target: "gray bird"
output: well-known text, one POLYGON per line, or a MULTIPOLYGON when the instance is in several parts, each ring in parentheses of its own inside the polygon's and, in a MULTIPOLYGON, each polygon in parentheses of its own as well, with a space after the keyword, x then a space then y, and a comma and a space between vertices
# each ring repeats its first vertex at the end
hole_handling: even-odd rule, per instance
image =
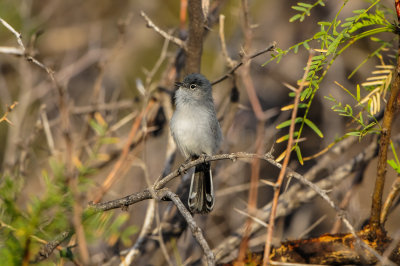
MULTIPOLYGON (((198 158, 202 156, 211 156, 218 150, 222 140, 221 128, 217 119, 212 94, 212 88, 210 83, 203 75, 196 73, 187 75, 184 79, 182 83, 176 83, 177 89, 175 96, 176 109, 172 117, 170 124, 171 133, 179 149, 187 161, 198 158)), ((192 213, 208 213, 214 208, 214 195, 212 175, 209 161, 196 166, 192 177, 188 201, 188 205, 192 213)))

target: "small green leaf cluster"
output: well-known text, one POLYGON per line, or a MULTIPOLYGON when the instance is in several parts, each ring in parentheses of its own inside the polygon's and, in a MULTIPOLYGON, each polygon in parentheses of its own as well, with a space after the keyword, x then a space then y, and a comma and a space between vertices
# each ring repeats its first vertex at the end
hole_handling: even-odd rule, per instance
POLYGON ((311 14, 311 9, 319 5, 321 6, 325 6, 325 4, 323 0, 317 0, 316 2, 312 4, 300 2, 297 3, 297 5, 290 7, 293 9, 299 12, 299 13, 291 17, 289 21, 292 22, 297 21, 295 20, 300 20, 300 22, 304 21, 305 17, 306 16, 310 16, 311 14))
POLYGON ((399 176, 400 172, 400 164, 397 153, 394 146, 392 140, 391 142, 391 147, 394 157, 394 159, 391 159, 387 161, 390 166, 396 171, 399 176))
MULTIPOLYGON (((74 232, 74 226, 72 222, 75 204, 87 204, 80 201, 82 195, 86 195, 93 187, 91 176, 96 170, 93 165, 104 157, 100 152, 105 145, 115 143, 119 139, 108 137, 109 131, 108 126, 99 115, 89 123, 96 136, 88 149, 88 157, 83 163, 75 157, 73 162, 76 169, 77 187, 79 197, 75 197, 70 182, 66 175, 68 167, 55 156, 49 158, 48 165, 40 172, 39 180, 41 194, 34 193, 30 194, 32 190, 24 181, 28 177, 15 174, 3 174, 0 179, 0 265, 19 265, 34 260, 37 253, 44 244, 59 238, 63 232, 74 232)), ((138 229, 133 225, 128 226, 129 213, 125 213, 114 216, 112 212, 98 213, 91 212, 90 208, 82 214, 81 223, 85 232, 85 236, 89 241, 89 245, 93 241, 99 242, 99 239, 113 245, 118 241, 125 245, 131 245, 132 235, 136 233, 138 229)), ((55 258, 53 262, 62 258, 73 260, 77 245, 67 246, 68 241, 64 241, 63 248, 53 252, 55 258)))
MULTIPOLYGON (((376 134, 380 133, 379 125, 372 114, 368 113, 368 120, 365 119, 363 115, 363 110, 360 110, 356 115, 352 106, 348 104, 343 104, 330 95, 324 98, 334 103, 334 105, 330 108, 341 116, 347 117, 351 118, 354 123, 358 126, 354 129, 346 133, 346 136, 355 136, 360 138, 360 139, 370 133, 376 134), (378 128, 376 127, 378 124, 378 128)), ((361 106, 366 110, 368 109, 364 106, 361 106)))
MULTIPOLYGON (((345 0, 334 18, 330 21, 322 21, 318 22, 319 30, 310 38, 300 42, 286 49, 276 49, 270 60, 264 63, 264 66, 272 61, 279 63, 282 58, 291 52, 296 54, 302 46, 313 53, 309 66, 304 68, 305 72, 307 68, 305 80, 298 81, 299 84, 305 85, 301 95, 299 108, 306 108, 301 118, 297 117, 295 121, 298 126, 295 135, 297 140, 293 149, 297 152, 299 161, 302 162, 301 152, 299 145, 303 130, 305 125, 312 129, 318 136, 323 137, 322 133, 315 124, 308 119, 308 115, 314 98, 330 68, 338 57, 342 55, 347 50, 356 42, 369 36, 372 41, 382 44, 375 52, 368 56, 367 60, 374 56, 378 56, 380 51, 387 47, 391 46, 390 42, 386 42, 377 37, 378 34, 387 32, 392 33, 396 31, 395 26, 390 23, 386 17, 390 15, 390 11, 380 4, 380 0, 370 1, 370 5, 366 9, 353 10, 353 16, 344 18, 344 23, 339 17, 349 1, 345 0)), ((362 116, 357 117, 353 115, 353 108, 349 105, 341 105, 337 102, 334 109, 339 115, 352 117, 361 127, 357 134, 360 137, 369 132, 373 131, 374 125, 368 124, 362 120, 362 116)), ((303 21, 305 17, 310 15, 311 9, 317 6, 324 6, 323 1, 315 1, 313 4, 299 3, 292 8, 300 12, 290 19, 291 22, 298 20, 303 21)), ((277 127, 283 128, 291 123, 286 121, 277 127)), ((279 140, 285 140, 289 137, 287 135, 279 140)), ((356 130, 348 134, 356 134, 356 130)), ((294 96, 293 91, 289 95, 294 96)))
MULTIPOLYGON (((60 176, 50 177, 48 171, 42 171, 42 182, 45 186, 44 193, 40 196, 33 196, 28 200, 23 208, 16 203, 23 197, 24 185, 21 178, 17 176, 2 176, 0 188, 0 218, 2 226, 0 233, 0 256, 4 265, 20 265, 25 254, 31 254, 37 252, 42 243, 33 240, 38 239, 54 239, 57 235, 66 230, 69 226, 69 221, 65 218, 71 215, 72 197, 60 176)), ((63 167, 60 165, 56 165, 53 162, 53 167, 63 167)))

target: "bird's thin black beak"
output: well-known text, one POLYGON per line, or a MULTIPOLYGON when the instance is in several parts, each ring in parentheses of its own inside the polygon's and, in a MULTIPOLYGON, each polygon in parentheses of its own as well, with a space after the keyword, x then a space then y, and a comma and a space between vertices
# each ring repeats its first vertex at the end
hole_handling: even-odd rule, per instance
POLYGON ((183 83, 181 82, 175 82, 175 88, 178 89, 178 88, 183 86, 183 83))

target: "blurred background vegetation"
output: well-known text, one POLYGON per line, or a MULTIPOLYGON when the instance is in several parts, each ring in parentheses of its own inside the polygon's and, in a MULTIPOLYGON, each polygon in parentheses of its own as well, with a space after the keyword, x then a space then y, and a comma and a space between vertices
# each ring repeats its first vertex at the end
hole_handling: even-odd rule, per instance
MULTIPOLYGON (((0 0, 0 16, 19 32, 29 53, 55 71, 58 83, 66 91, 70 122, 69 131, 74 151, 73 161, 66 162, 65 128, 60 113, 60 96, 45 71, 20 57, 0 53, 0 108, 2 115, 13 102, 19 102, 6 118, 12 123, 0 122, 1 213, 0 248, 0 264, 11 265, 34 259, 42 242, 30 239, 31 234, 48 242, 71 227, 76 200, 84 208, 95 196, 101 185, 112 170, 128 138, 132 123, 145 108, 150 97, 172 99, 173 85, 164 88, 160 81, 166 76, 179 48, 169 43, 165 60, 151 78, 148 74, 160 57, 165 40, 153 30, 148 28, 140 14, 142 10, 162 29, 176 36, 180 22, 179 17, 180 1, 106 0, 69 1, 53 0, 0 0), (78 179, 77 193, 71 192, 67 172, 68 164, 72 165, 78 179), (169 92, 160 97, 160 87, 169 92), (140 84, 144 84, 145 94, 140 91, 140 84)), ((302 152, 304 156, 315 154, 352 128, 347 119, 336 114, 331 109, 332 103, 323 97, 331 95, 343 103, 351 103, 351 97, 336 85, 334 81, 354 91, 357 84, 363 83, 382 59, 386 64, 393 64, 395 54, 391 47, 381 53, 381 58, 373 56, 348 80, 348 75, 379 46, 377 42, 359 41, 333 64, 316 97, 309 117, 325 135, 322 139, 309 129, 305 131, 302 152)), ((149 122, 135 137, 128 157, 129 165, 119 172, 118 179, 106 192, 101 201, 111 200, 142 190, 148 186, 146 177, 152 184, 164 169, 169 131, 168 124, 169 114, 160 102, 147 118, 149 122)), ((305 21, 290 23, 289 19, 298 12, 290 8, 296 1, 251 0, 250 13, 253 30, 252 53, 261 50, 276 40, 278 48, 285 49, 311 36, 320 29, 317 21, 331 21, 342 5, 342 1, 326 1, 326 6, 315 7, 305 21)), ((266 152, 273 146, 277 157, 285 148, 286 143, 274 144, 275 140, 288 132, 274 128, 289 117, 281 114, 279 108, 292 102, 284 82, 294 85, 302 77, 309 53, 302 47, 297 54, 291 53, 284 57, 278 65, 274 62, 261 66, 272 57, 268 53, 255 58, 251 65, 251 74, 263 110, 272 109, 276 114, 266 124, 266 152)), ((215 246, 234 231, 246 218, 235 210, 246 208, 248 187, 239 188, 250 181, 250 164, 244 161, 238 163, 218 162, 215 180, 218 193, 215 210, 206 217, 196 217, 211 245, 215 246)), ((129 208, 126 213, 118 210, 96 215, 83 221, 92 262, 96 264, 109 263, 111 257, 135 243, 149 202, 142 202, 129 208)), ((248 151, 253 152, 257 123, 245 90, 239 85, 239 105, 232 124, 224 126, 223 116, 233 84, 230 79, 214 86, 214 99, 224 132, 223 152, 248 151)), ((326 219, 305 236, 313 236, 330 231, 337 216, 317 197, 313 202, 305 204, 290 216, 279 220, 277 226, 276 241, 296 238, 322 216, 326 219)), ((371 161, 347 208, 350 219, 359 228, 368 217, 377 162, 371 161)), ((229 56, 239 61, 243 42, 240 1, 224 1, 220 13, 225 15, 225 35, 229 56)), ((201 72, 212 82, 228 71, 221 50, 218 28, 216 23, 209 31, 204 44, 201 72)), ((188 233, 171 243, 174 261, 183 261, 192 256, 199 257, 201 252, 188 233)), ((80 260, 71 254, 77 249, 73 240, 43 264, 80 260)), ((371 1, 350 1, 340 15, 344 18, 352 16, 352 10, 363 8, 370 5, 371 1)), ((16 39, 6 27, 0 27, 0 46, 17 46, 16 39)), ((367 138, 338 158, 333 158, 338 165, 364 148, 371 140, 367 138)), ((142 257, 138 265, 150 264, 164 265, 163 255, 159 252, 142 257)), ((332 197, 340 201, 353 182, 350 178, 339 185, 332 193, 332 197)), ((263 186, 258 195, 258 205, 262 206, 270 201, 274 189, 263 186)), ((275 180, 278 170, 263 163, 260 174, 261 179, 275 180)), ((303 174, 317 162, 310 160, 301 166, 294 155, 290 167, 303 174)), ((392 232, 397 231, 400 217, 398 210, 389 219, 387 229, 392 232)), ((378 4, 393 10, 393 1, 386 0, 378 4)), ((158 208, 161 216, 164 212, 168 203, 160 202, 158 208)), ((388 185, 396 175, 394 170, 389 169, 388 185)), ((178 154, 173 167, 179 166, 184 159, 178 154)), ((388 12, 386 19, 396 21, 394 13, 388 12)), ((394 36, 382 34, 381 39, 390 41, 394 36)), ((179 179, 174 179, 173 188, 179 186, 179 179)))

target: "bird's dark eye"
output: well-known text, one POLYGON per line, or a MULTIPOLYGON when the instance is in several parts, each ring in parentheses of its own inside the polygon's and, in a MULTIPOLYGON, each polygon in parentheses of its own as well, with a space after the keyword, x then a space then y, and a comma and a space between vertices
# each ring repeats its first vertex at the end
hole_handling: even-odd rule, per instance
POLYGON ((190 84, 190 89, 194 89, 198 86, 196 84, 190 84))

